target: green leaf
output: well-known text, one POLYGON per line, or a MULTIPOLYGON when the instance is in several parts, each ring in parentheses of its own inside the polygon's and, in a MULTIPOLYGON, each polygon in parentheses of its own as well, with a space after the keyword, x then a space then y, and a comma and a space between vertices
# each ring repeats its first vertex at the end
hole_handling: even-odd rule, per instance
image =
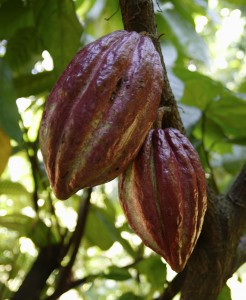
POLYGON ((30 6, 27 2, 27 1, 17 0, 9 0, 4 2, 2 3, 4 4, 0 4, 0 39, 8 39, 20 28, 28 26, 33 26, 34 24, 33 14, 30 6))
POLYGON ((229 173, 233 175, 237 175, 239 171, 243 166, 245 164, 246 158, 246 154, 245 147, 235 146, 233 147, 233 151, 232 153, 228 153, 224 155, 221 157, 222 161, 222 164, 225 170, 229 173))
POLYGON ((0 58, 0 101, 1 105, 0 106, 0 126, 7 134, 10 138, 14 139, 20 143, 22 136, 18 122, 19 122, 19 117, 18 110, 16 104, 16 96, 13 84, 12 74, 10 69, 3 59, 0 58))
POLYGON ((187 56, 202 62, 207 65, 210 59, 207 46, 203 39, 196 33, 194 25, 191 22, 187 21, 187 17, 185 17, 178 11, 174 9, 164 9, 162 15, 164 19, 163 20, 166 26, 163 28, 168 28, 170 32, 172 32, 173 36, 173 40, 182 52, 187 56))
POLYGON ((122 281, 127 280, 131 278, 131 276, 128 270, 128 269, 115 266, 108 267, 104 274, 103 277, 107 279, 110 279, 118 281, 122 281))
POLYGON ((86 223, 85 235, 89 244, 96 245, 103 250, 107 250, 112 246, 114 242, 118 241, 122 246, 128 253, 130 255, 134 258, 135 257, 135 253, 128 241, 127 241, 121 237, 121 233, 120 229, 116 228, 114 224, 115 220, 113 216, 105 209, 92 205, 89 214, 88 219, 86 223))
POLYGON ((131 292, 128 292, 122 295, 118 298, 116 299, 121 300, 143 300, 143 297, 138 296, 131 292))
POLYGON ((204 121, 201 120, 198 124, 194 129, 193 134, 198 140, 202 140, 202 138, 206 149, 209 150, 217 151, 220 153, 224 153, 229 151, 227 151, 228 149, 227 148, 231 149, 231 146, 225 148, 226 136, 222 128, 215 122, 209 118, 203 115, 204 121), (201 131, 204 130, 204 132, 201 131), (204 123, 203 125, 201 124, 204 123))
POLYGON ((202 110, 205 110, 210 102, 220 99, 223 94, 229 92, 221 83, 211 79, 207 76, 201 74, 197 72, 192 72, 182 67, 174 67, 173 70, 176 75, 184 82, 185 86, 184 92, 183 96, 180 101, 187 105, 194 106, 202 110))
POLYGON ((14 79, 14 83, 16 90, 17 96, 20 97, 27 97, 33 95, 37 95, 45 92, 49 92, 52 88, 56 80, 56 75, 54 71, 50 71, 48 72, 44 72, 33 75, 32 74, 28 74, 22 75, 14 79))
POLYGON ((197 125, 202 115, 200 110, 195 107, 190 106, 182 104, 179 104, 179 111, 181 118, 186 130, 186 134, 189 135, 197 125))
POLYGON ((22 73, 26 71, 31 71, 35 63, 41 58, 42 46, 42 42, 37 32, 35 27, 25 27, 17 30, 13 36, 9 40, 7 45, 7 49, 5 57, 6 61, 13 70, 19 72, 17 73, 22 73))
POLYGON ((3 172, 8 162, 9 158, 11 154, 12 149, 9 138, 5 133, 0 127, 0 146, 1 144, 0 153, 0 177, 3 172))
POLYGON ((23 196, 30 200, 31 196, 31 195, 21 183, 17 182, 13 182, 9 180, 4 180, 0 181, 0 195, 7 195, 11 197, 12 196, 19 196, 17 197, 23 196))
POLYGON ((50 227, 49 227, 40 219, 36 218, 32 218, 28 216, 21 214, 10 214, 8 215, 2 216, 0 220, 0 226, 6 227, 7 228, 11 230, 17 231, 20 235, 20 236, 24 236, 30 238, 36 246, 41 247, 43 247, 48 245, 52 243, 56 243, 57 239, 53 233, 50 227))
POLYGON ((226 285, 227 286, 224 286, 219 295, 217 299, 218 300, 229 300, 233 299, 231 297, 231 292, 230 288, 226 285))
POLYGON ((62 0, 64 1, 56 0, 51 1, 45 0, 41 0, 39 1, 35 1, 33 4, 35 19, 37 26, 39 34, 43 41, 45 49, 48 50, 52 57, 54 62, 54 66, 58 76, 62 72, 67 65, 70 60, 71 60, 78 50, 80 45, 80 39, 82 32, 82 27, 76 15, 74 2, 71 0, 62 0))
POLYGON ((86 33, 90 36, 89 37, 91 41, 91 35, 95 38, 101 37, 102 36, 113 31, 118 30, 123 28, 123 26, 121 18, 119 18, 120 13, 118 1, 112 0, 106 0, 102 1, 98 1, 96 2, 94 7, 89 11, 85 17, 85 21, 87 25, 86 29, 86 33), (95 21, 97 24, 97 26, 95 26, 95 21))
POLYGON ((211 119, 223 128, 224 131, 228 138, 239 138, 246 137, 246 101, 245 101, 234 96, 228 94, 228 97, 225 96, 217 101, 212 102, 208 109, 206 113, 211 119))
POLYGON ((84 19, 88 13, 88 11, 92 8, 96 1, 96 0, 85 1, 83 0, 76 0, 75 4, 76 6, 76 11, 79 16, 84 19))
MULTIPOLYGON (((1 299, 10 299, 11 297, 12 295, 13 297, 13 291, 11 291, 7 285, 7 281, 6 283, 4 283, 0 281, 0 291, 2 291, 2 295, 0 296, 4 297, 1 299)), ((2 275, 3 277, 3 272, 2 275)))
POLYGON ((156 290, 163 290, 163 286, 166 280, 166 265, 162 262, 161 258, 155 255, 152 255, 139 262, 138 266, 137 264, 137 269, 140 273, 145 275, 152 288, 156 290))
POLYGON ((241 93, 245 93, 246 95, 246 80, 242 82, 241 83, 238 88, 238 91, 241 93))
POLYGON ((114 221, 108 213, 107 215, 107 211, 94 205, 92 205, 90 209, 90 210, 86 224, 85 232, 85 236, 89 244, 97 246, 103 250, 107 250, 108 249, 112 246, 115 241, 110 233, 110 229, 113 225, 109 225, 115 222, 114 221))

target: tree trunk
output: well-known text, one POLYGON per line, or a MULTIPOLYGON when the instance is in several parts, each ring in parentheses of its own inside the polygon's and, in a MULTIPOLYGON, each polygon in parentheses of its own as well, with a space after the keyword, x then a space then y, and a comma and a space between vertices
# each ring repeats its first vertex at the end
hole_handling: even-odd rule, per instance
MULTIPOLYGON (((165 300, 172 299, 179 292, 181 292, 181 300, 188 300, 194 299, 205 300, 216 300, 220 291, 227 281, 237 269, 246 260, 246 238, 241 238, 243 230, 246 226, 246 165, 244 167, 233 185, 227 195, 215 195, 212 189, 208 186, 208 208, 206 213, 202 232, 192 255, 183 271, 177 275, 159 299, 165 300)), ((164 61, 161 51, 155 20, 153 5, 152 0, 120 0, 120 6, 125 30, 141 32, 145 31, 151 37, 162 59, 164 76, 165 77, 161 105, 168 106, 171 112, 165 120, 164 127, 174 127, 184 132, 183 126, 171 88, 168 79, 164 61)))

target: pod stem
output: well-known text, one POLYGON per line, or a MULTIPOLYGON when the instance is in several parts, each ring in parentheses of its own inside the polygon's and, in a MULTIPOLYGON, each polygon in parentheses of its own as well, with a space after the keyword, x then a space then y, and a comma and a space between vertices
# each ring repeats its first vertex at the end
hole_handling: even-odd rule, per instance
POLYGON ((162 129, 163 127, 163 121, 164 115, 169 113, 171 112, 171 108, 166 106, 161 106, 163 107, 158 108, 157 115, 157 117, 154 123, 153 124, 153 128, 158 129, 162 129))

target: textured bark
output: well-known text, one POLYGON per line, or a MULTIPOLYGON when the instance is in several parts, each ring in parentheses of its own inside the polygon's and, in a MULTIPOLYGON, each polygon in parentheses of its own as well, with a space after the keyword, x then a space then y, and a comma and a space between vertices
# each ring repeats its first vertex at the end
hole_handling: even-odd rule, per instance
POLYGON ((47 279, 50 275, 54 269, 58 268, 60 264, 59 256, 61 248, 60 244, 55 245, 51 245, 41 249, 38 256, 35 261, 30 270, 26 276, 19 289, 10 300, 40 300, 40 295, 42 291, 46 284, 47 279))
MULTIPOLYGON (((244 166, 241 172, 233 185, 227 195, 215 195, 213 191, 208 187, 208 209, 206 214, 202 232, 194 251, 184 271, 178 274, 176 278, 172 281, 159 299, 167 300, 172 299, 180 291, 182 300, 194 299, 205 300, 216 300, 219 293, 222 288, 238 267, 245 262, 246 254, 246 241, 245 237, 241 237, 243 230, 246 226, 246 166, 244 166)), ((124 27, 128 30, 133 31, 145 31, 152 35, 156 48, 162 57, 154 16, 153 4, 151 0, 120 0, 120 5, 124 27)), ((177 107, 167 76, 164 60, 162 60, 164 69, 164 82, 162 100, 162 105, 169 107, 171 112, 166 116, 164 127, 174 127, 182 131, 184 131, 177 107)))

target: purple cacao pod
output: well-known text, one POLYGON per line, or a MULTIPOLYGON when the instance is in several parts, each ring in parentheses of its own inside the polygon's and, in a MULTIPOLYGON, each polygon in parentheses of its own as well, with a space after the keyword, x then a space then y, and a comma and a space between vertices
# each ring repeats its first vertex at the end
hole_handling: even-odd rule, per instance
POLYGON ((201 231, 202 226, 207 205, 205 174, 202 167, 197 153, 187 138, 177 130, 172 128, 163 129, 152 129, 147 136, 143 145, 137 156, 119 178, 119 195, 121 204, 129 223, 138 236, 139 235, 145 244, 163 257, 172 268, 177 272, 181 271, 186 264, 194 248, 201 231))
POLYGON ((88 45, 78 52, 58 80, 50 94, 46 103, 40 127, 40 146, 46 170, 55 195, 60 199, 66 199, 80 189, 95 186, 110 181, 119 175, 136 155, 140 148, 146 135, 155 119, 161 96, 163 81, 163 71, 159 55, 149 37, 135 32, 129 32, 121 30, 109 34, 88 45))

